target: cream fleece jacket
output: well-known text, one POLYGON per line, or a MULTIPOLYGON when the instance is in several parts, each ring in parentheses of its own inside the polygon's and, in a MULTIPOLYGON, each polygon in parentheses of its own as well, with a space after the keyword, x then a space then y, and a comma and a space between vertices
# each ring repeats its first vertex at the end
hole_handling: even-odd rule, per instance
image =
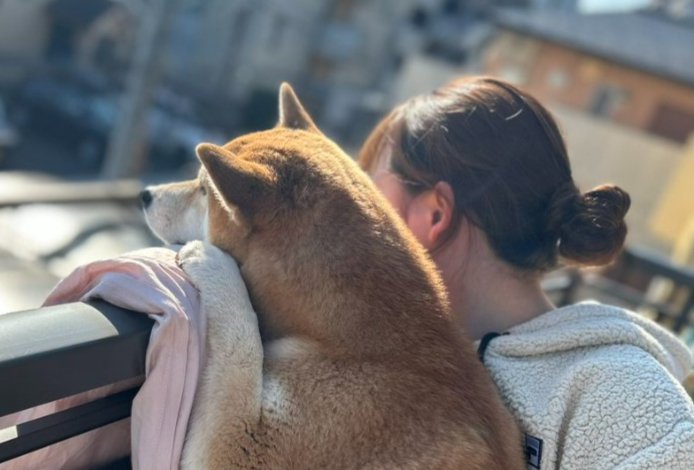
POLYGON ((586 302, 554 310, 513 328, 507 334, 493 338, 486 349, 483 359, 508 407, 517 418, 525 434, 525 443, 529 469, 649 469, 694 470, 694 405, 680 383, 692 368, 692 352, 673 335, 653 322, 625 310, 592 302, 586 302))

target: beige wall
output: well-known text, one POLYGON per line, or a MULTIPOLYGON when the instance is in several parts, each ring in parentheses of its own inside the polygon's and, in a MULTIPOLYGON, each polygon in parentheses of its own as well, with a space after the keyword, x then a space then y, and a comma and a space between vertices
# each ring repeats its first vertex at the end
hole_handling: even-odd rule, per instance
MULTIPOLYGON (((603 183, 614 183, 626 190, 632 198, 632 205, 627 217, 629 228, 627 243, 649 247, 669 256, 675 242, 672 237, 663 237, 661 229, 655 230, 651 220, 654 213, 661 210, 659 201, 672 184, 672 176, 682 160, 682 146, 661 138, 652 136, 632 128, 562 106, 551 107, 559 122, 567 144, 575 178, 581 190, 585 191, 603 183)), ((685 218, 689 214, 682 212, 669 216, 685 218)))
POLYGON ((663 192, 657 201, 649 222, 652 233, 667 243, 673 246, 673 257, 682 262, 694 263, 694 135, 682 153, 678 163, 672 168, 663 192))

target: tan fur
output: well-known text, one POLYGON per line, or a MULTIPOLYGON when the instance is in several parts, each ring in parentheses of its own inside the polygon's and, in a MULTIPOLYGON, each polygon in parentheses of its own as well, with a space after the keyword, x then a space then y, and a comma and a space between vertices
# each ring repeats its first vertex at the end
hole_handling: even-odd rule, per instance
MULTIPOLYGON (((197 418, 186 446, 184 467, 197 468, 348 469, 523 469, 519 432, 469 343, 453 326, 444 287, 432 262, 367 176, 340 149, 319 132, 286 84, 280 91, 280 122, 275 129, 239 137, 222 147, 204 144, 197 149, 203 168, 199 181, 188 183, 191 194, 207 186, 208 240, 237 259, 261 325, 264 346, 259 344, 254 317, 236 318, 233 312, 216 312, 210 320, 208 345, 210 358, 196 404, 197 418)), ((230 289, 223 279, 203 280, 224 269, 213 249, 198 245, 181 254, 184 267, 201 286, 202 301, 230 289)), ((159 187, 153 205, 165 193, 166 187, 159 187)))

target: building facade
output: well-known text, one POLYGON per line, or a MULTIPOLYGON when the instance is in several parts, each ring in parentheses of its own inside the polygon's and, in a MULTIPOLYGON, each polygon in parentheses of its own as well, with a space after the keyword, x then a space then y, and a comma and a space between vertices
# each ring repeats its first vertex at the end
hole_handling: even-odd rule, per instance
POLYGON ((580 15, 552 12, 515 12, 499 18, 501 30, 486 52, 484 72, 502 77, 523 86, 544 101, 557 103, 577 109, 681 143, 685 142, 694 129, 694 28, 671 21, 642 14, 580 15))

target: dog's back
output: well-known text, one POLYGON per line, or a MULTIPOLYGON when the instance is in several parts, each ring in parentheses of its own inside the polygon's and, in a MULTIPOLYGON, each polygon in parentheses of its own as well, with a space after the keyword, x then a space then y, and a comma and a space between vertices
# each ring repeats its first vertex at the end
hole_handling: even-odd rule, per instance
MULTIPOLYGON (((209 233, 211 242, 234 255, 239 262, 262 327, 265 340, 259 401, 241 414, 233 409, 247 405, 225 405, 220 397, 236 393, 252 394, 253 381, 240 380, 233 366, 215 361, 200 391, 206 413, 198 428, 211 427, 192 443, 189 456, 200 456, 220 467, 325 469, 330 468, 522 469, 519 434, 514 421, 502 405, 492 383, 467 340, 457 330, 450 317, 444 287, 431 261, 365 174, 331 142, 318 132, 289 88, 282 89, 281 122, 275 129, 238 138, 224 147, 202 146, 197 150, 213 189, 209 204, 209 233), (252 385, 239 391, 239 381, 252 385)), ((232 328, 221 320, 210 328, 232 328)), ((240 347, 218 343, 215 348, 240 347)))
MULTIPOLYGON (((283 467, 291 454, 298 468, 306 468, 308 461, 315 468, 512 468, 521 443, 512 420, 500 404, 492 384, 472 348, 452 324, 444 289, 432 263, 362 172, 346 156, 329 154, 331 177, 325 191, 306 206, 308 219, 297 217, 298 230, 279 224, 283 231, 270 235, 266 247, 274 246, 275 259, 262 248, 245 260, 244 269, 261 312, 267 313, 282 338, 269 344, 265 370, 271 384, 263 406, 267 413, 272 410, 276 391, 286 398, 278 407, 296 407, 291 434, 278 433, 275 442, 283 442, 276 468, 283 467)), ((282 150, 303 157, 308 149, 320 148, 315 136, 304 136, 295 143, 287 138, 282 150)), ((280 427, 287 423, 278 409, 280 427)))

